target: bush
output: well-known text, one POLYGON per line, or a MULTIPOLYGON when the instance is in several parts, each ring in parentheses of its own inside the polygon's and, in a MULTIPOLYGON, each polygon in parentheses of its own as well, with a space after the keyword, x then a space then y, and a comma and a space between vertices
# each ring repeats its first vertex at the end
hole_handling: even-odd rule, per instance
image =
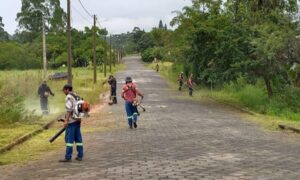
POLYGON ((24 102, 24 98, 16 93, 11 86, 7 86, 6 84, 5 88, 2 84, 4 84, 0 82, 0 124, 10 124, 16 122, 21 121, 24 116, 25 111, 24 102))
POLYGON ((37 68, 41 67, 42 61, 43 60, 37 61, 33 54, 27 52, 31 52, 23 45, 21 45, 17 43, 5 42, 7 43, 0 43, 0 69, 22 69, 37 68))
POLYGON ((241 103, 250 108, 260 112, 261 113, 265 113, 265 109, 269 102, 268 97, 266 93, 263 89, 257 88, 256 86, 247 84, 245 87, 244 87, 239 90, 241 91, 236 92, 234 96, 236 96, 236 97, 241 103))
POLYGON ((155 48, 150 48, 146 49, 143 53, 142 51, 142 60, 145 62, 152 62, 155 58, 159 60, 163 60, 164 56, 164 49, 159 47, 153 47, 155 48))

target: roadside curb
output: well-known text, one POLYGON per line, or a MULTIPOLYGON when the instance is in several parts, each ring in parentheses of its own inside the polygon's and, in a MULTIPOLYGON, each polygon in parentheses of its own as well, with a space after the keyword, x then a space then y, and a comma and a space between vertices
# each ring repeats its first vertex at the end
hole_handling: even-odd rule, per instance
MULTIPOLYGON (((245 113, 247 113, 251 115, 256 115, 258 114, 247 109, 242 108, 229 103, 224 102, 220 102, 210 97, 210 99, 211 99, 220 103, 224 103, 222 104, 232 107, 245 113)), ((278 124, 279 129, 284 130, 290 130, 294 132, 299 134, 300 133, 300 129, 296 128, 286 125, 282 124, 278 124)))
POLYGON ((18 138, 9 144, 1 148, 0 149, 0 153, 3 153, 10 150, 17 145, 18 145, 24 142, 34 136, 42 132, 47 129, 49 129, 50 126, 55 122, 57 121, 55 120, 53 120, 49 122, 42 126, 42 127, 35 130, 18 138))
POLYGON ((207 98, 208 98, 218 103, 223 104, 227 106, 229 106, 233 108, 243 112, 246 113, 250 114, 251 115, 256 115, 258 114, 254 112, 244 108, 234 105, 230 103, 218 100, 208 96, 207 98))
POLYGON ((290 130, 296 133, 300 133, 300 129, 299 129, 285 125, 281 124, 278 124, 278 127, 283 130, 290 130))
POLYGON ((245 113, 247 113, 251 115, 255 115, 258 114, 247 109, 243 108, 240 107, 229 103, 224 102, 220 102, 228 106, 232 107, 245 113))

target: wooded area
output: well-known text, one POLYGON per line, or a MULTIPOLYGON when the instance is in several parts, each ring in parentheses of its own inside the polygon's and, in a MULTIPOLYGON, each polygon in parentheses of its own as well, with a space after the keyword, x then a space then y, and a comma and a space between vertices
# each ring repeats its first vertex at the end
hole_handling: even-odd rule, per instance
POLYGON ((149 62, 155 58, 168 61, 174 61, 176 65, 183 64, 186 75, 191 71, 196 77, 197 82, 204 84, 210 84, 211 82, 216 86, 236 80, 242 76, 250 83, 254 83, 259 79, 263 79, 267 90, 270 97, 281 89, 288 85, 292 85, 299 86, 299 41, 297 37, 299 30, 298 4, 296 0, 264 0, 247 1, 239 0, 229 0, 224 3, 220 0, 215 1, 203 0, 193 0, 193 6, 184 8, 182 12, 176 12, 177 16, 172 20, 171 25, 178 26, 174 31, 168 30, 163 27, 154 28, 151 32, 147 33, 140 31, 134 35, 141 37, 137 39, 137 48, 142 54, 143 60, 149 62))

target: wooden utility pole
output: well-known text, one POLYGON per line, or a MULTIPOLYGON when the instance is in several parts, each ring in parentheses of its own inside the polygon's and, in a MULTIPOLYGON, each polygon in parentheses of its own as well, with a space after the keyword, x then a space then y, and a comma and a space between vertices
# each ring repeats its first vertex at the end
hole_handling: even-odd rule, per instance
POLYGON ((107 57, 107 39, 105 34, 105 45, 104 43, 105 49, 104 62, 104 77, 106 77, 106 71, 107 57))
POLYGON ((47 80, 47 65, 46 50, 46 44, 45 29, 45 19, 43 14, 42 17, 42 31, 43 47, 43 80, 47 80))
POLYGON ((110 74, 112 71, 112 38, 110 34, 110 45, 109 49, 110 55, 109 53, 110 57, 110 61, 109 63, 110 69, 110 74))
POLYGON ((118 60, 118 64, 120 64, 120 51, 119 47, 117 52, 118 60))
POLYGON ((117 52, 115 48, 113 50, 113 66, 115 67, 117 59, 117 52))
POLYGON ((113 60, 114 64, 113 62, 114 68, 117 62, 117 51, 115 47, 114 50, 114 62, 113 60))
POLYGON ((93 30, 94 28, 93 33, 93 58, 94 74, 94 85, 97 81, 96 66, 97 66, 96 61, 96 15, 94 15, 94 26, 93 30))
POLYGON ((67 0, 67 37, 68 53, 68 59, 67 63, 68 67, 68 84, 72 85, 72 59, 71 55, 72 57, 71 48, 71 19, 70 4, 70 0, 67 0))

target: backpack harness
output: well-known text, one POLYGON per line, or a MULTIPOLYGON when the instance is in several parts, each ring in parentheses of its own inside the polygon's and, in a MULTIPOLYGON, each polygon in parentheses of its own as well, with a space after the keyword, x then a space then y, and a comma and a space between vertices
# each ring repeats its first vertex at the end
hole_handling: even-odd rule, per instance
POLYGON ((74 98, 75 102, 74 100, 74 105, 72 114, 72 118, 76 119, 80 119, 89 117, 90 106, 89 102, 86 101, 79 97, 79 96, 72 93, 68 93, 74 98))

